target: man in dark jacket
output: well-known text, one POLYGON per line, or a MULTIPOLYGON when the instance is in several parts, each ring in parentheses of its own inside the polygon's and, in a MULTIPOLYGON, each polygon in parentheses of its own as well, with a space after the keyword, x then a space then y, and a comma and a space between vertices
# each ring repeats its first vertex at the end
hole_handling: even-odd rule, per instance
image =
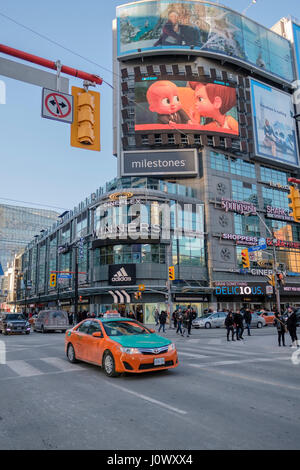
POLYGON ((248 336, 251 336, 250 329, 251 322, 252 320, 252 316, 250 311, 248 310, 246 310, 244 314, 244 318, 247 330, 248 330, 248 336))
POLYGON ((160 324, 158 331, 159 333, 162 327, 163 330, 163 333, 165 333, 165 326, 167 318, 167 313, 166 311, 162 311, 159 316, 159 320, 160 324))
POLYGON ((191 308, 188 308, 186 312, 187 328, 188 332, 187 335, 188 338, 191 334, 191 332, 193 317, 193 312, 191 308))
POLYGON ((234 319, 233 315, 231 311, 229 311, 228 315, 227 315, 225 320, 225 324, 227 331, 227 341, 230 341, 229 336, 231 331, 232 335, 232 341, 235 341, 234 336, 234 319))
POLYGON ((297 328, 297 317, 295 312, 293 308, 289 307, 288 310, 287 328, 289 332, 291 338, 292 344, 289 346, 294 347, 298 347, 297 328))
POLYGON ((243 324, 243 317, 240 312, 240 310, 236 310, 238 311, 234 314, 234 322, 236 325, 236 338, 239 342, 240 339, 243 339, 243 333, 244 329, 243 324))

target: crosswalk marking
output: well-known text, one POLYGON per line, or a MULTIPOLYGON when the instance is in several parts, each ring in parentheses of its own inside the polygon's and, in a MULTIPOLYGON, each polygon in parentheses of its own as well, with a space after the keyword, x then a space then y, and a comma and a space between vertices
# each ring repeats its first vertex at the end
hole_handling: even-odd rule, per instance
POLYGON ((67 361, 57 357, 47 357, 45 358, 41 358, 39 359, 50 365, 55 367, 64 372, 74 371, 82 368, 82 366, 74 364, 72 364, 67 361))
POLYGON ((13 361, 7 361, 6 365, 17 374, 21 377, 28 377, 42 375, 44 373, 37 369, 26 362, 22 360, 17 360, 13 361))

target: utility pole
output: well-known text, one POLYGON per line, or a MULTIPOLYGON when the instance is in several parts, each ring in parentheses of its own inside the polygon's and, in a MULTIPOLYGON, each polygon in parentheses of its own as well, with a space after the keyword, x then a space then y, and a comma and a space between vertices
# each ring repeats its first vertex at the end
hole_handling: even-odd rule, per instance
POLYGON ((75 323, 78 323, 78 247, 76 243, 73 245, 75 250, 75 276, 74 280, 75 284, 74 289, 74 311, 75 323))

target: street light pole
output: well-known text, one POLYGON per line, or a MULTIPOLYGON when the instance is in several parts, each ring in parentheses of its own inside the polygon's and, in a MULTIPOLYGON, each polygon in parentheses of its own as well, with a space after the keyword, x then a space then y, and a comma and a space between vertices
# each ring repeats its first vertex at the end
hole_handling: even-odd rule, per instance
POLYGON ((73 244, 75 251, 75 276, 74 283, 75 281, 74 292, 74 297, 75 295, 74 302, 74 310, 75 324, 78 323, 78 248, 76 242, 74 246, 73 244))
POLYGON ((280 294, 277 277, 276 273, 277 269, 277 257, 276 253, 275 240, 274 230, 272 227, 272 232, 258 212, 256 214, 266 229, 272 237, 273 258, 273 268, 274 284, 277 309, 277 310, 279 314, 281 310, 280 301, 280 294))

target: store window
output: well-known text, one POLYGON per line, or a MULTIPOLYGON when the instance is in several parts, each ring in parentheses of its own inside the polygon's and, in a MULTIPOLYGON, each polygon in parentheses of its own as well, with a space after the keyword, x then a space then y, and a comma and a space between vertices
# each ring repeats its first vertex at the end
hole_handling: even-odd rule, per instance
POLYGON ((204 239, 197 238, 181 237, 183 238, 173 240, 172 247, 172 261, 174 265, 178 264, 184 266, 194 266, 205 267, 205 256, 204 239))

